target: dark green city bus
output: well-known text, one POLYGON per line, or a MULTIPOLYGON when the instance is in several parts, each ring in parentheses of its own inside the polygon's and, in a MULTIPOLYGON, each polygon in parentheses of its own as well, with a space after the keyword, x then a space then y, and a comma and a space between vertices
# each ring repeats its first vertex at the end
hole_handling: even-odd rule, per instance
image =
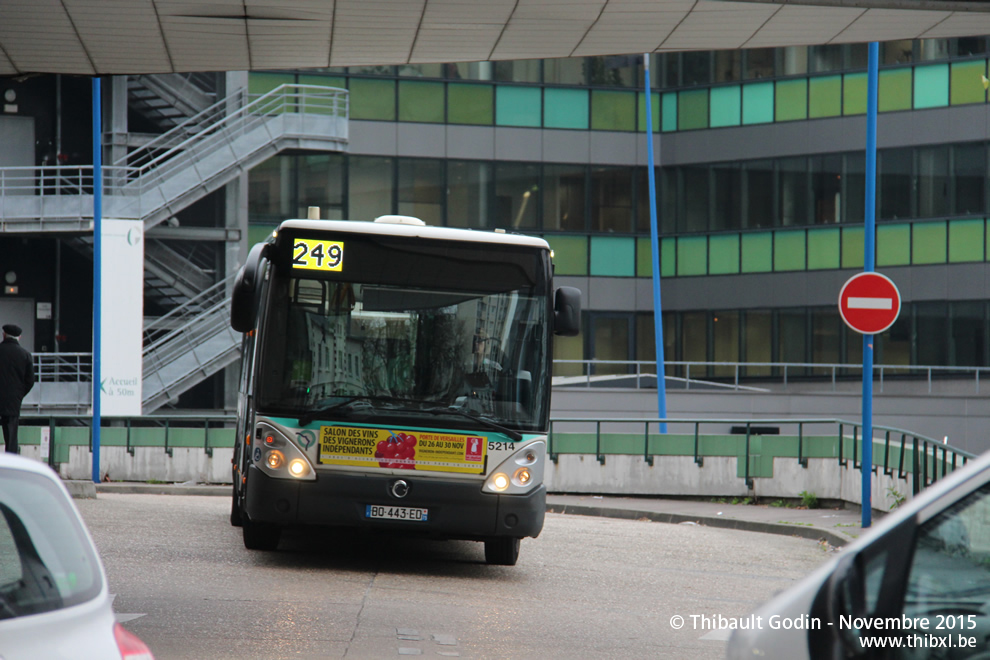
POLYGON ((285 220, 266 242, 253 246, 232 293, 231 324, 243 337, 237 437, 234 454, 231 523, 242 527, 246 547, 274 551, 286 526, 325 526, 361 528, 483 542, 487 563, 514 565, 522 538, 538 536, 544 523, 546 490, 543 482, 550 403, 553 334, 572 336, 579 332, 580 292, 570 287, 553 288, 551 252, 545 240, 513 233, 432 227, 407 216, 385 216, 373 222, 304 220, 285 220))

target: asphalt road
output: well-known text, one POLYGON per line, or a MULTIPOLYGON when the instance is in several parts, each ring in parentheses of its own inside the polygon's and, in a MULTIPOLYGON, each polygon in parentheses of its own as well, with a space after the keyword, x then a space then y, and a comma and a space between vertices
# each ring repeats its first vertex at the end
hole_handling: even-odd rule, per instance
POLYGON ((228 525, 229 500, 222 497, 100 494, 99 499, 76 501, 102 554, 119 618, 148 644, 158 660, 389 658, 404 656, 529 659, 622 658, 721 658, 726 634, 694 627, 690 615, 741 616, 821 563, 827 557, 816 541, 707 527, 549 514, 541 537, 523 541, 519 563, 513 567, 486 566, 481 544, 327 532, 293 532, 285 535, 279 551, 270 554, 245 550, 239 530, 228 525), (676 631, 669 623, 673 615, 684 616, 688 624, 676 631))

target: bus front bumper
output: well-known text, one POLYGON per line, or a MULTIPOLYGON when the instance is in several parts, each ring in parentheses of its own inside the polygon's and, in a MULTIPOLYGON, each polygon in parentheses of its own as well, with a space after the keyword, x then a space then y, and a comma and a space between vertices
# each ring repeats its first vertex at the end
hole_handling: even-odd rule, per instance
POLYGON ((432 477, 320 472, 316 481, 299 481, 271 478, 253 465, 249 467, 246 487, 245 512, 250 520, 288 526, 297 525, 337 526, 410 532, 443 538, 481 540, 494 537, 537 537, 542 530, 546 507, 546 488, 542 484, 526 495, 501 495, 482 492, 480 481, 467 481, 432 477), (428 509, 427 521, 371 519, 366 516, 369 505, 428 509), (401 499, 392 494, 394 483, 400 479, 408 484, 408 494, 401 499))

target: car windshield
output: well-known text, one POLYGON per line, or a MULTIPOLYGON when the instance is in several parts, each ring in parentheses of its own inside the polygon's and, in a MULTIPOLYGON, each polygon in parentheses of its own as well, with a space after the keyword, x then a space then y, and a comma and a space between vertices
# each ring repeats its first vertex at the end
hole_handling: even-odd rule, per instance
POLYGON ((102 575, 94 549, 71 503, 52 481, 40 475, 18 470, 0 468, 0 619, 7 619, 50 611, 82 603, 98 595, 102 587, 102 575))
POLYGON ((540 430, 547 413, 547 299, 525 286, 494 292, 418 286, 288 277, 277 278, 271 289, 268 323, 260 333, 263 347, 258 390, 258 410, 308 419, 353 417, 365 414, 405 418, 411 423, 438 426, 464 426, 467 415, 518 430, 540 430))

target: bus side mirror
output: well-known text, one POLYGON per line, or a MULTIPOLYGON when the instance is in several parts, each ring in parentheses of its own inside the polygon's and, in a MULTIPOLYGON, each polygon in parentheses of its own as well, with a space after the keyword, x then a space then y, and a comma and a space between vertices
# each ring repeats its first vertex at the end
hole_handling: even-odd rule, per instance
POLYGON ((237 274, 233 288, 231 302, 231 327, 236 331, 243 333, 253 330, 256 325, 258 302, 258 295, 260 287, 260 276, 262 272, 262 261, 267 254, 268 243, 257 243, 250 251, 246 261, 237 274))
POLYGON ((580 332, 581 300, 581 293, 579 289, 572 287, 558 287, 554 293, 554 334, 569 337, 577 336, 580 332))

